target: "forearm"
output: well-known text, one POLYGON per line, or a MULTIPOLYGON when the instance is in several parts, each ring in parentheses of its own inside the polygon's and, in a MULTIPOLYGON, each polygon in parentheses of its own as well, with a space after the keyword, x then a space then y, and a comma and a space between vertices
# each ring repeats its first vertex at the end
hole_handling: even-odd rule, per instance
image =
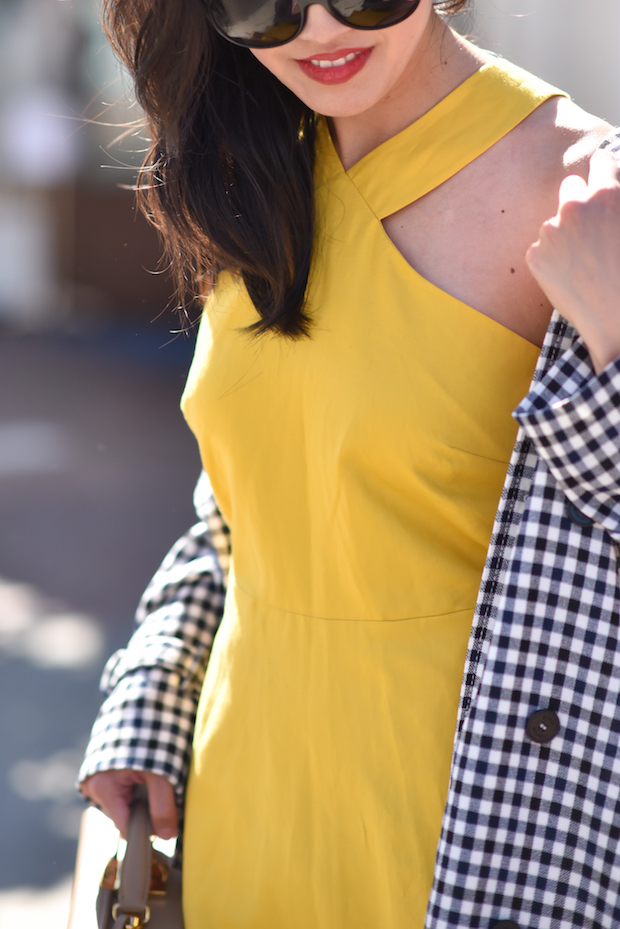
POLYGON ((88 747, 78 777, 79 783, 96 773, 109 770, 135 769, 148 771, 165 776, 175 789, 177 803, 181 805, 188 770, 198 693, 194 688, 182 692, 179 686, 179 675, 160 667, 138 668, 123 677, 103 704, 93 727, 88 747))
POLYGON ((198 512, 209 520, 209 525, 203 520, 191 528, 171 549, 143 595, 136 616, 137 628, 126 648, 119 650, 109 660, 102 676, 101 689, 108 695, 96 720, 79 777, 80 782, 97 772, 130 768, 150 771, 166 776, 175 788, 178 801, 182 796, 188 768, 196 707, 214 637, 222 617, 225 594, 224 574, 213 544, 212 527, 217 534, 223 560, 229 555, 228 531, 212 499, 208 485, 202 481, 203 498, 196 499, 198 512), (205 488, 209 493, 204 500, 205 488))

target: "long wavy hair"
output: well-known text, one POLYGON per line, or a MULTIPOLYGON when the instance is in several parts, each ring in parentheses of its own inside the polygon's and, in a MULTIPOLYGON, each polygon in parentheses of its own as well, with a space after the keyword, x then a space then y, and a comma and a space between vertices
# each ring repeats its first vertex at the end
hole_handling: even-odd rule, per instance
MULTIPOLYGON (((246 50, 232 45, 213 30, 205 13, 205 0, 103 0, 103 24, 110 42, 133 79, 136 98, 143 110, 150 146, 139 175, 137 187, 140 206, 151 223, 160 231, 184 321, 189 321, 187 309, 190 299, 204 296, 214 284, 219 271, 226 269, 240 275, 261 319, 251 328, 258 333, 271 330, 293 338, 308 333, 310 320, 304 303, 312 253, 314 210, 313 172, 317 116, 246 50)), ((443 13, 459 13, 469 0, 445 0, 434 4, 443 13)))

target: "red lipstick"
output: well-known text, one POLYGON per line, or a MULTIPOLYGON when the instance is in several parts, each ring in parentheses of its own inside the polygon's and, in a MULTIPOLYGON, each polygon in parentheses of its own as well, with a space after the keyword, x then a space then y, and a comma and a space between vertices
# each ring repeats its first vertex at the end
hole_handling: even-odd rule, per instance
POLYGON ((331 53, 312 55, 305 59, 297 60, 298 64, 306 75, 320 83, 332 85, 347 82, 359 72, 365 65, 373 49, 373 46, 364 48, 352 49, 340 49, 331 53))

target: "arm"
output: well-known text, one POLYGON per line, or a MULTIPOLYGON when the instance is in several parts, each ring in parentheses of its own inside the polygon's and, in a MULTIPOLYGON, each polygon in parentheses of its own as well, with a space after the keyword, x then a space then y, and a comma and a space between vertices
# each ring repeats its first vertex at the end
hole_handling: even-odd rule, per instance
POLYGON ((207 478, 203 474, 195 491, 195 506, 201 520, 173 546, 142 597, 136 616, 137 628, 127 647, 116 652, 107 663, 100 687, 108 695, 97 718, 79 775, 82 792, 103 808, 124 832, 132 786, 137 780, 148 784, 154 824, 159 834, 174 834, 174 793, 180 806, 187 776, 196 708, 213 640, 222 616, 230 546, 228 530, 213 500, 207 478))
MULTIPOLYGON (((570 501, 585 515, 605 528, 618 543, 620 536, 620 171, 609 153, 595 153, 587 186, 580 178, 568 178, 561 187, 558 215, 543 225, 539 240, 528 252, 528 262, 535 277, 559 311, 576 329, 581 338, 542 378, 514 413, 570 501)), ((606 143, 611 151, 620 149, 620 135, 606 143)))
MULTIPOLYGON (((620 354, 620 170, 612 153, 616 146, 610 145, 608 151, 597 151, 592 157, 588 182, 575 175, 566 178, 560 188, 558 213, 541 227, 538 241, 531 246, 526 257, 531 272, 554 306, 577 329, 588 349, 596 374, 620 354)), ((615 138, 620 149, 620 139, 615 138)))

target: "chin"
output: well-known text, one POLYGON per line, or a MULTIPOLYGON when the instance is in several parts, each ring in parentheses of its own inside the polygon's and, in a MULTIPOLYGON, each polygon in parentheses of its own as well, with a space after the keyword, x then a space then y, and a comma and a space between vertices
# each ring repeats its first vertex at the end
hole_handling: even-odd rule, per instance
POLYGON ((338 118, 355 117, 368 111, 371 107, 367 106, 357 108, 351 107, 338 107, 334 105, 330 107, 326 106, 322 108, 314 107, 314 110, 322 116, 328 118, 338 118))
POLYGON ((291 88, 296 95, 307 106, 324 117, 340 118, 357 116, 371 109, 379 101, 374 93, 372 97, 353 92, 343 84, 327 88, 308 88, 307 86, 291 88))

